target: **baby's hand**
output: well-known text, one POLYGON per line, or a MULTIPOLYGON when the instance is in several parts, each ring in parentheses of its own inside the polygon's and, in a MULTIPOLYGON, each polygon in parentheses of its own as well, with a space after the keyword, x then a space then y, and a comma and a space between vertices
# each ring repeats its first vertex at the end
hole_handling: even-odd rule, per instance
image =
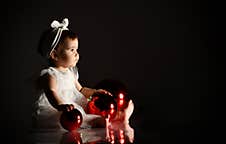
POLYGON ((109 91, 102 89, 98 89, 93 93, 95 94, 96 93, 107 94, 113 96, 109 91))
POLYGON ((60 106, 59 104, 57 108, 58 110, 59 111, 70 111, 74 109, 74 105, 72 104, 60 104, 60 106))

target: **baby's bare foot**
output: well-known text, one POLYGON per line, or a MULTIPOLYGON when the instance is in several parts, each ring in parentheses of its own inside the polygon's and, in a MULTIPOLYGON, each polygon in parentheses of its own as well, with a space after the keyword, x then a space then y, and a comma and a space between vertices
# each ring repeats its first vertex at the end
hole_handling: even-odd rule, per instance
POLYGON ((131 143, 133 143, 134 139, 134 129, 128 124, 126 124, 125 127, 125 134, 127 135, 130 142, 131 143))
POLYGON ((125 123, 129 123, 129 119, 131 116, 133 112, 134 108, 134 104, 131 99, 128 104, 128 107, 124 110, 125 114, 125 120, 124 118, 125 122, 124 120, 125 123))

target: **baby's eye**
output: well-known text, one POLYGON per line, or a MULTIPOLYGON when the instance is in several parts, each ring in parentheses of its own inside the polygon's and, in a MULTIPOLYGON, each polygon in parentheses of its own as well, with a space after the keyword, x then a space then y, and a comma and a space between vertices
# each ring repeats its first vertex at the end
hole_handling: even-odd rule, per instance
POLYGON ((73 52, 77 52, 77 49, 73 48, 70 48, 69 51, 73 52))

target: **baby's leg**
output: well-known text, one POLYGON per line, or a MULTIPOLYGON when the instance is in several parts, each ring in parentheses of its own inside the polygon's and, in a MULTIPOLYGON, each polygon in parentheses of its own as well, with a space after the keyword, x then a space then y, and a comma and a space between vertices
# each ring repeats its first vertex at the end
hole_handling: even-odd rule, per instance
POLYGON ((99 117, 97 118, 92 121, 91 122, 92 128, 104 128, 106 126, 106 122, 104 118, 103 117, 99 117))
POLYGON ((122 111, 118 111, 115 118, 112 120, 111 121, 112 125, 119 123, 122 124, 128 124, 129 122, 129 120, 132 114, 134 109, 134 105, 131 99, 128 104, 128 107, 122 111))
POLYGON ((81 127, 86 128, 86 127, 90 127, 95 128, 93 127, 98 128, 104 128, 105 126, 105 119, 102 117, 98 115, 92 114, 86 114, 83 118, 83 122, 81 127))
MULTIPOLYGON (((118 112, 118 113, 115 118, 111 121, 111 124, 114 125, 129 124, 129 120, 134 110, 134 104, 131 99, 128 104, 128 107, 122 111, 118 112)), ((83 123, 81 127, 86 126, 84 125, 89 125, 91 127, 100 128, 104 128, 106 125, 106 121, 103 116, 92 114, 86 114, 86 115, 83 120, 83 123)))
POLYGON ((128 106, 124 111, 125 116, 124 121, 125 123, 129 123, 129 120, 134 110, 134 104, 131 99, 128 104, 128 106))

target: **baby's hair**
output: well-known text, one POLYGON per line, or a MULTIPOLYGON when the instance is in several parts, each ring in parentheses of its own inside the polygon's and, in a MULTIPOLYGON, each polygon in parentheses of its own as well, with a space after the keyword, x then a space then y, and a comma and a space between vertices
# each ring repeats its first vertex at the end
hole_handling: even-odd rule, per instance
POLYGON ((74 40, 74 39, 78 39, 78 35, 74 32, 69 30, 64 30, 61 35, 60 39, 56 47, 57 50, 58 45, 64 42, 65 39, 68 38, 74 40))
MULTIPOLYGON (((53 34, 52 29, 47 29, 49 30, 44 31, 41 36, 39 42, 37 51, 41 56, 46 57, 46 49, 49 49, 50 48, 53 41, 55 37, 55 34, 53 34)), ((78 35, 74 32, 69 30, 65 30, 63 31, 62 32, 62 33, 58 43, 56 46, 56 50, 59 45, 60 44, 67 38, 74 40, 74 39, 78 39, 78 35)))

